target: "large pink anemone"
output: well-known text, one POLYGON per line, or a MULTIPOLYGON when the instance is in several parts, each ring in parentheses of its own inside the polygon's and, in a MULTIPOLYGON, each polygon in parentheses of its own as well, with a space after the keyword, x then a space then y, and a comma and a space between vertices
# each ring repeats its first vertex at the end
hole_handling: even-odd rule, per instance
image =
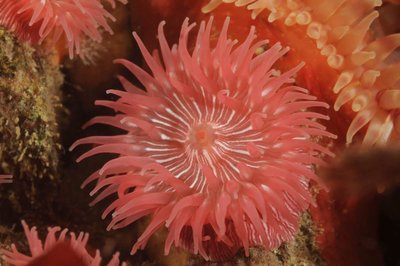
MULTIPOLYGON (((109 12, 105 10, 99 0, 0 0, 0 24, 6 27, 15 33, 20 39, 40 44, 45 40, 49 41, 49 44, 54 44, 62 37, 66 39, 70 57, 80 53, 80 44, 82 39, 86 36, 96 41, 101 41, 102 38, 99 29, 102 28, 111 33, 113 33, 107 22, 107 19, 116 20, 109 12)), ((116 0, 107 0, 114 8, 116 0)), ((127 0, 118 0, 123 3, 127 3, 127 0)))
POLYGON ((97 101, 96 104, 108 107, 118 112, 115 116, 103 116, 92 119, 87 125, 106 124, 125 130, 125 134, 113 136, 92 136, 77 141, 71 148, 84 144, 96 144, 94 148, 79 157, 78 161, 100 153, 113 153, 119 155, 89 177, 82 185, 98 181, 90 195, 98 194, 95 203, 115 193, 119 197, 103 212, 103 217, 113 214, 108 230, 124 227, 145 216, 152 215, 151 221, 132 249, 132 254, 144 247, 153 233, 163 225, 170 229, 164 246, 166 255, 173 244, 201 254, 205 259, 226 259, 243 246, 247 256, 251 246, 260 245, 268 249, 276 248, 284 241, 292 239, 298 227, 299 216, 313 201, 309 188, 309 180, 318 180, 312 167, 323 163, 321 156, 325 154, 333 155, 330 151, 316 142, 320 137, 334 137, 316 120, 329 118, 324 115, 308 109, 316 107, 328 108, 327 104, 318 101, 303 88, 293 85, 293 77, 303 64, 281 74, 271 66, 289 50, 278 43, 266 50, 267 40, 257 41, 253 26, 245 41, 239 45, 227 37, 229 18, 225 22, 214 48, 210 47, 212 19, 207 23, 201 22, 192 53, 188 51, 188 34, 196 24, 183 23, 178 44, 169 48, 163 32, 164 21, 159 25, 158 34, 161 53, 150 54, 136 33, 133 34, 153 75, 146 72, 136 65, 124 59, 115 60, 132 72, 144 86, 145 92, 123 78, 118 77, 126 91, 112 90, 106 91, 120 98, 116 101, 97 101))
MULTIPOLYGON (((29 228, 25 221, 22 221, 22 225, 27 239, 31 255, 26 255, 18 251, 15 245, 13 243, 10 250, 1 250, 5 262, 15 266, 25 266, 32 262, 37 258, 44 255, 55 247, 59 243, 65 242, 72 248, 87 266, 100 266, 102 261, 99 251, 97 250, 94 257, 88 253, 85 247, 89 238, 89 234, 81 232, 77 235, 71 231, 67 237, 68 229, 62 229, 59 227, 52 227, 48 228, 48 233, 44 242, 44 244, 40 239, 36 227, 29 228)), ((116 266, 120 265, 119 260, 119 255, 117 252, 106 266, 116 266)), ((122 266, 127 264, 122 263, 122 266)))

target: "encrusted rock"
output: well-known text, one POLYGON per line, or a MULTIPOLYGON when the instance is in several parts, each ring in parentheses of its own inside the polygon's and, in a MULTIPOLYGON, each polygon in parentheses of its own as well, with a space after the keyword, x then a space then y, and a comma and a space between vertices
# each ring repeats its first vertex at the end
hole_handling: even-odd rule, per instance
POLYGON ((28 44, 19 42, 13 35, 0 26, 0 163, 1 173, 13 174, 14 178, 13 185, 4 186, 0 187, 0 204, 4 207, 1 214, 0 222, 4 224, 15 219, 11 218, 30 209, 40 208, 44 214, 56 192, 52 189, 43 190, 43 188, 54 188, 59 179, 59 156, 61 149, 59 142, 59 133, 57 121, 57 113, 61 109, 59 88, 63 81, 63 76, 56 65, 52 64, 52 56, 39 56, 38 52, 28 44), (40 193, 38 191, 46 191, 51 193, 40 193))

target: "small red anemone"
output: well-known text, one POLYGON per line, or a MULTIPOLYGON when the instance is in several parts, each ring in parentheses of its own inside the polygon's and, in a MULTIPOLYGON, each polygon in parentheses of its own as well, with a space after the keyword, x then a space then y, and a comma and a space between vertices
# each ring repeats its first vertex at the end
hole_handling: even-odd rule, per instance
MULTIPOLYGON (((11 247, 11 251, 7 250, 1 250, 5 262, 15 266, 25 266, 36 261, 40 257, 44 256, 48 253, 53 251, 57 244, 64 243, 68 244, 71 249, 75 252, 79 259, 89 266, 100 266, 102 261, 99 251, 97 250, 94 257, 89 254, 85 247, 89 238, 89 234, 81 232, 77 236, 72 232, 67 236, 68 229, 62 229, 59 227, 52 227, 48 228, 48 233, 43 244, 39 237, 36 228, 37 227, 29 228, 25 221, 22 221, 22 225, 27 239, 31 255, 26 255, 19 252, 13 243, 11 247), (58 236, 55 235, 60 232, 58 236)), ((119 260, 119 255, 117 252, 107 266, 116 266, 120 265, 119 260)), ((126 264, 123 263, 122 266, 126 264)))

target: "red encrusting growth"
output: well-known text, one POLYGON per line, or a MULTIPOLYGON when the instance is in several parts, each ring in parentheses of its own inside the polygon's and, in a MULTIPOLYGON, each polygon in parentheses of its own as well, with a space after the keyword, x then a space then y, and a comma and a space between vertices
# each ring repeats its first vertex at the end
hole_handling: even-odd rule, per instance
MULTIPOLYGON (((67 44, 69 54, 71 58, 76 54, 80 54, 80 50, 81 40, 87 36, 92 39, 99 42, 102 38, 100 31, 100 27, 111 33, 113 33, 107 22, 107 19, 116 20, 103 6, 99 0, 14 0, 0 0, 0 25, 4 26, 15 33, 21 40, 28 41, 36 44, 40 44, 46 40, 47 44, 52 47, 61 37, 67 44)), ((115 0, 107 0, 114 8, 115 6, 115 0)), ((123 3, 127 3, 127 0, 118 0, 123 3)))
MULTIPOLYGON (((89 254, 85 247, 87 244, 90 234, 81 232, 77 235, 71 231, 67 237, 68 229, 62 229, 59 227, 52 227, 48 228, 48 233, 45 239, 44 244, 40 239, 36 227, 29 228, 25 221, 22 221, 22 225, 26 236, 31 254, 27 255, 19 252, 13 243, 10 250, 1 249, 0 252, 4 261, 14 266, 25 266, 31 263, 36 262, 34 261, 52 251, 57 244, 64 243, 68 244, 80 259, 88 266, 100 266, 102 261, 99 251, 97 249, 95 256, 89 254)), ((118 252, 117 252, 106 266, 116 266, 120 265, 118 252)), ((122 266, 127 264, 122 263, 122 266)))
POLYGON ((202 10, 208 13, 222 3, 234 3, 238 6, 245 6, 252 11, 252 18, 266 14, 269 23, 281 23, 287 28, 295 27, 304 29, 306 36, 315 41, 317 47, 322 55, 326 56, 328 65, 338 71, 337 79, 332 89, 334 94, 338 94, 334 107, 336 111, 346 105, 355 113, 347 133, 346 142, 351 143, 356 134, 366 129, 363 139, 364 145, 383 144, 391 140, 398 140, 400 135, 400 79, 398 73, 400 69, 400 61, 390 57, 393 51, 400 47, 400 34, 396 34, 375 38, 370 26, 379 15, 374 8, 382 4, 382 0, 333 0, 329 1, 311 0, 294 0, 286 1, 264 0, 238 0, 234 1, 222 0, 212 0, 202 10))
POLYGON ((170 48, 164 36, 163 23, 159 24, 158 35, 161 54, 156 53, 150 54, 136 33, 133 33, 152 75, 146 72, 136 65, 124 59, 116 60, 132 72, 144 86, 145 92, 123 78, 119 77, 125 91, 111 90, 107 92, 120 98, 116 101, 96 101, 97 105, 106 106, 118 112, 115 116, 96 117, 86 125, 105 124, 125 130, 125 134, 113 136, 92 136, 77 141, 71 148, 84 144, 96 144, 94 148, 79 157, 78 161, 100 153, 113 153, 119 155, 89 177, 83 185, 97 181, 91 195, 98 194, 93 204, 113 194, 119 197, 105 210, 102 217, 113 214, 108 230, 122 228, 147 215, 152 215, 152 220, 132 249, 132 253, 144 248, 152 234, 163 225, 170 229, 165 244, 165 254, 169 252, 172 245, 185 248, 208 259, 217 260, 232 255, 242 246, 248 256, 250 246, 259 245, 268 250, 278 247, 282 242, 292 239, 298 227, 299 216, 313 201, 309 188, 309 180, 319 181, 313 171, 313 166, 323 164, 322 155, 334 155, 316 141, 322 137, 335 138, 316 120, 329 118, 308 108, 328 108, 327 104, 318 101, 305 89, 292 84, 301 64, 282 74, 272 66, 289 50, 278 43, 266 50, 266 40, 254 42, 256 37, 254 26, 242 44, 227 38, 229 19, 226 20, 214 48, 209 47, 212 19, 207 23, 201 22, 193 52, 189 52, 187 46, 190 31, 195 25, 185 20, 182 27, 179 43, 170 48))

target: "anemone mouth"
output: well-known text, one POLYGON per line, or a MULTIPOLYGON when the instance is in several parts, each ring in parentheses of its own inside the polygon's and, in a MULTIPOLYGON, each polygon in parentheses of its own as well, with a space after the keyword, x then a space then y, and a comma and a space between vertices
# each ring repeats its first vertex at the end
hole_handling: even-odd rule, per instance
POLYGON ((224 183, 230 180, 240 181, 241 175, 238 165, 244 165, 256 169, 267 163, 267 159, 262 156, 262 151, 265 147, 263 130, 254 130, 251 124, 251 117, 253 113, 250 109, 242 108, 234 109, 220 102, 215 95, 209 93, 200 87, 198 92, 193 97, 186 95, 179 95, 174 93, 170 96, 165 94, 165 109, 154 112, 151 119, 154 127, 153 131, 159 132, 160 138, 144 141, 142 146, 146 146, 146 155, 162 166, 177 178, 181 179, 193 189, 201 192, 209 186, 205 172, 214 176, 224 183), (204 170, 205 167, 211 169, 211 171, 204 170))
POLYGON ((201 123, 201 124, 194 126, 191 130, 188 137, 189 142, 188 140, 189 145, 199 150, 209 150, 211 149, 216 137, 215 135, 215 131, 213 127, 207 123, 201 123))
POLYGON ((235 253, 242 246, 248 255, 250 246, 259 245, 271 249, 292 238, 297 229, 299 216, 313 201, 308 185, 309 180, 319 181, 313 171, 314 165, 324 164, 322 157, 333 153, 313 140, 322 137, 335 138, 316 120, 329 118, 325 115, 307 109, 312 108, 328 108, 327 104, 318 101, 303 88, 293 85, 293 77, 304 64, 299 65, 278 76, 272 65, 289 50, 278 43, 260 53, 259 48, 266 44, 267 40, 257 41, 254 26, 244 42, 240 44, 227 38, 229 18, 224 23, 215 47, 210 47, 212 17, 208 23, 203 21, 200 25, 193 52, 188 51, 188 34, 194 26, 186 19, 182 26, 179 42, 170 48, 165 38, 163 30, 164 22, 160 23, 158 35, 162 57, 151 55, 135 32, 133 35, 152 74, 146 72, 136 65, 126 60, 117 60, 135 75, 147 90, 141 90, 120 76, 120 81, 126 91, 111 90, 107 91, 119 97, 118 101, 97 101, 97 104, 111 108, 118 113, 114 116, 95 117, 87 125, 99 123, 110 125, 127 131, 124 135, 88 137, 77 141, 71 148, 84 144, 95 144, 94 148, 80 156, 78 161, 100 153, 113 153, 120 156, 109 161, 100 169, 87 178, 83 185, 97 180, 91 195, 98 193, 93 204, 113 194, 117 194, 117 198, 104 212, 102 218, 112 213, 112 220, 107 229, 122 228, 147 215, 152 215, 152 220, 132 249, 132 253, 144 248, 151 235, 159 228, 165 225, 168 229, 168 235, 165 241, 165 253, 169 252, 172 245, 188 249, 195 254, 200 254, 206 259, 218 259, 221 247, 230 249, 224 256, 235 253))

